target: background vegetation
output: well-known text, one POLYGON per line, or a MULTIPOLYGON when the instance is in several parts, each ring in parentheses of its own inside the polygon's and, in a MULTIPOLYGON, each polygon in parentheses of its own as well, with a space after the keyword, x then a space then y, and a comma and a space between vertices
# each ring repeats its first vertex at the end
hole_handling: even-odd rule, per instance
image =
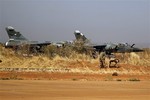
MULTIPOLYGON (((43 68, 47 67, 52 68, 83 68, 88 69, 92 68, 94 71, 95 67, 97 67, 99 66, 99 62, 98 58, 94 59, 93 58, 91 55, 93 51, 92 50, 92 49, 87 47, 83 47, 82 44, 77 44, 74 46, 67 45, 67 46, 57 48, 59 47, 52 45, 46 46, 48 47, 43 48, 43 53, 41 53, 33 54, 29 52, 29 46, 26 46, 26 45, 22 47, 24 49, 20 49, 19 52, 20 53, 15 53, 19 51, 17 51, 3 47, 1 43, 0 45, 0 60, 2 60, 1 64, 0 62, 0 67, 21 67, 25 68, 38 67, 43 68)), ((120 63, 122 64, 126 64, 140 66, 150 67, 150 49, 145 49, 145 51, 144 52, 136 53, 127 53, 123 55, 124 54, 116 54, 116 56, 120 59, 120 63)))

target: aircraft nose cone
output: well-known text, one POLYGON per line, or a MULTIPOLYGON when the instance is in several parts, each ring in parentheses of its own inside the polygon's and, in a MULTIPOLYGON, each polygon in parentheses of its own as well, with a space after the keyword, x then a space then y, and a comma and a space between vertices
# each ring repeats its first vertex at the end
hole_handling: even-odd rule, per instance
POLYGON ((144 50, 137 48, 133 48, 133 52, 143 52, 144 50))

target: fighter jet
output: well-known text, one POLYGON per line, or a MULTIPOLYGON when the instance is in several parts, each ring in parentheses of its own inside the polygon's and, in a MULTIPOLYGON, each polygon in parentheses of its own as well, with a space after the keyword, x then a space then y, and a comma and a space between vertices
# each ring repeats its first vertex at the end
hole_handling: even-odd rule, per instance
POLYGON ((106 52, 111 54, 112 53, 122 53, 129 52, 127 53, 134 52, 141 52, 144 50, 134 47, 135 44, 130 45, 127 43, 120 43, 116 44, 112 43, 108 43, 100 45, 90 44, 85 41, 89 41, 85 36, 85 35, 78 30, 77 29, 74 33, 75 36, 77 41, 81 41, 85 43, 85 46, 91 46, 94 50, 99 52, 106 51, 106 52))
POLYGON ((30 45, 30 49, 33 49, 37 51, 37 52, 41 52, 40 51, 43 46, 46 46, 52 43, 49 42, 39 43, 36 41, 30 41, 26 38, 19 32, 15 30, 12 26, 8 26, 7 28, 6 26, 6 30, 9 37, 9 40, 5 43, 5 47, 16 48, 23 44, 27 44, 30 45))

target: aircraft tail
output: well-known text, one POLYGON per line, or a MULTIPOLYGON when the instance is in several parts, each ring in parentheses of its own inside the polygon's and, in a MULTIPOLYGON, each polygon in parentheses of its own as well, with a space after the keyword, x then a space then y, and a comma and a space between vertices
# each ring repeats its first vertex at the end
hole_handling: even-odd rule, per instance
POLYGON ((84 41, 89 40, 82 34, 84 33, 82 33, 78 30, 77 29, 74 33, 75 36, 77 41, 83 41, 86 42, 84 41))
POLYGON ((15 31, 15 30, 12 26, 8 26, 7 28, 6 26, 6 30, 9 37, 9 39, 18 40, 29 40, 27 39, 19 32, 15 31))

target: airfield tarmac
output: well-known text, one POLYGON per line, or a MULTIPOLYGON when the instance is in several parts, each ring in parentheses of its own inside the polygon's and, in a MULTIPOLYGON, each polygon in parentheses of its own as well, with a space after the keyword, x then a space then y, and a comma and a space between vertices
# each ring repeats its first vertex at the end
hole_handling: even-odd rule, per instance
POLYGON ((150 81, 138 81, 134 82, 130 81, 67 81, 61 80, 57 81, 47 80, 0 80, 0 99, 3 100, 150 100, 150 81))

